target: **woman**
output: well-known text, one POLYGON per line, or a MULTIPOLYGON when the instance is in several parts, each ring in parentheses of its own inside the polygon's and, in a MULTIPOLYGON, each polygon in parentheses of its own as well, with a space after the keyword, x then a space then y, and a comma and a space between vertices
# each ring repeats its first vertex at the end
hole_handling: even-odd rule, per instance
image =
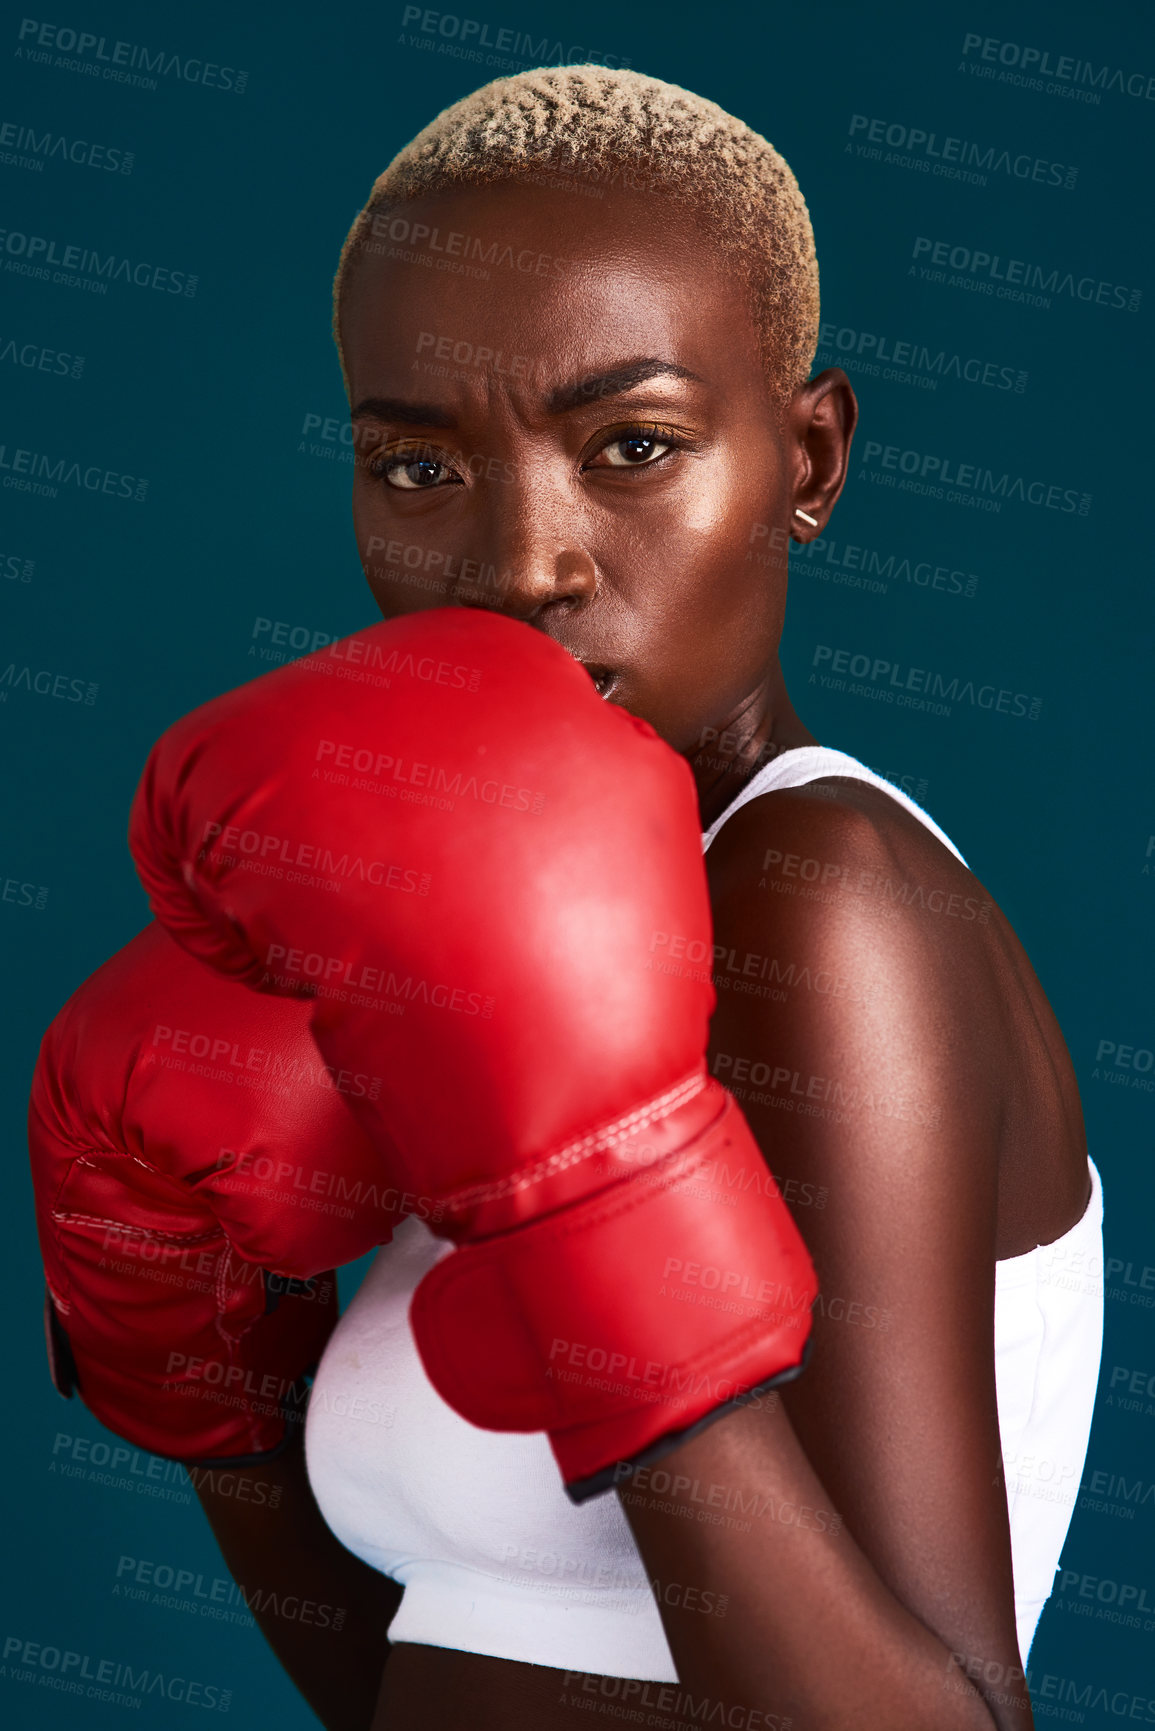
POLYGON ((1102 1209, 1070 1062, 1049 1005, 1008 924, 941 831, 905 797, 845 755, 819 747, 791 705, 778 661, 789 543, 822 535, 843 485, 857 404, 840 369, 807 379, 817 337, 817 273, 807 212, 789 169, 765 141, 706 101, 641 75, 573 66, 497 81, 443 113, 385 171, 347 241, 336 286, 336 326, 357 436, 354 523, 370 587, 387 617, 446 604, 498 608, 550 634, 586 665, 604 697, 647 719, 694 767, 707 846, 718 989, 710 1068, 735 1091, 805 1237, 821 1279, 810 1368, 780 1396, 728 1414, 621 1491, 575 1509, 565 1501, 545 1439, 476 1432, 441 1403, 420 1371, 405 1315, 412 1287, 442 1251, 416 1220, 380 1256, 326 1352, 314 1390, 307 1437, 310 1479, 322 1512, 346 1547, 404 1585, 374 1725, 562 1728, 598 1709, 633 1723, 958 1728, 1031 1725, 1023 1670, 1070 1516, 1059 1504, 1008 1495, 1003 1463, 1034 1452, 1081 1470, 1098 1372, 1102 1292, 1047 1285, 1036 1246, 1076 1255, 1098 1242, 1102 1209), (359 1397, 388 1402, 391 1426, 355 1425, 343 1417, 359 1397))

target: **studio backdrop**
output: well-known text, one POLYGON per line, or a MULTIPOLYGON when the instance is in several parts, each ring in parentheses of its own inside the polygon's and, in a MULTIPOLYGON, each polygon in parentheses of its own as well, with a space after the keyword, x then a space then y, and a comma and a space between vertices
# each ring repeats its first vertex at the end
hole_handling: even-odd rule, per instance
MULTIPOLYGON (((650 7, 490 0, 454 12, 391 0, 381 8, 76 1, 66 12, 3 14, 0 124, 0 733, 4 736, 0 916, 4 955, 5 1426, 0 1715, 9 1727, 194 1726, 212 1712, 251 1726, 314 1724, 232 1586, 182 1469, 126 1447, 49 1384, 42 1335, 43 1286, 25 1151, 26 1094, 41 1033, 66 997, 148 918, 124 840, 129 802, 150 744, 177 715, 251 676, 374 621, 349 522, 353 447, 328 319, 339 244, 378 171, 439 109, 494 76, 539 64, 589 60, 648 72, 708 96, 770 139, 795 170, 813 218, 823 283, 819 367, 843 365, 862 402, 850 479, 825 535, 794 551, 783 666, 803 722, 913 795, 956 841, 1020 934, 1070 1043, 1106 1201, 1106 1332, 1097 1412, 1081 1484, 1042 1458, 1015 1464, 1020 1490, 1074 1507, 1061 1573, 1029 1667, 1039 1723, 1155 1723, 1155 1047, 1149 933, 1155 889, 1149 504, 1155 20, 1135 4, 908 3, 650 7), (128 1707, 59 1687, 64 1653, 166 1679, 128 1707)), ((354 1291, 360 1266, 342 1272, 342 1302, 354 1291)))

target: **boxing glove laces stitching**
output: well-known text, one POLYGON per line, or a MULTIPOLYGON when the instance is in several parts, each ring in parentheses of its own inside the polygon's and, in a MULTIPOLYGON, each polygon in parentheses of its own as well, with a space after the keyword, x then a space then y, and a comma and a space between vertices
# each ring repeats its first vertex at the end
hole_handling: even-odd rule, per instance
MULTIPOLYGON (((693 1373, 700 1369, 726 1370, 743 1359, 749 1346, 764 1338, 768 1328, 793 1332, 801 1326, 809 1307, 785 1303, 780 1297, 775 1302, 777 1307, 744 1319, 738 1317, 726 1341, 711 1340, 698 1351, 673 1361, 678 1371, 693 1373)), ((608 1220, 617 1218, 645 1205, 654 1196, 652 1189, 650 1196, 614 1196, 580 1218, 563 1221, 552 1215, 541 1222, 543 1239, 557 1241, 569 1236, 580 1238, 596 1230, 608 1220)), ((715 1155, 710 1149, 700 1152, 669 1156, 668 1169, 654 1189, 672 1189, 692 1179, 700 1168, 708 1168, 715 1155)), ((628 1403, 620 1410, 633 1410, 628 1403)))
POLYGON ((219 1228, 197 1233, 164 1232, 155 1229, 133 1226, 115 1219, 55 1210, 52 1217, 57 1224, 68 1226, 89 1226, 114 1229, 123 1236, 151 1239, 162 1242, 188 1245, 212 1240, 223 1236, 219 1228))
MULTIPOLYGON (((642 1188, 629 1184, 597 1198, 586 1198, 564 1214, 544 1216, 513 1236, 469 1247, 435 1265, 425 1277, 425 1303, 449 1296, 462 1282, 471 1283, 479 1266, 501 1264, 516 1282, 520 1266, 539 1267, 544 1248, 570 1239, 581 1243, 608 1223, 655 1204, 660 1192, 685 1186, 719 1157, 719 1137, 728 1147, 734 1108, 729 1100, 718 1120, 690 1146, 657 1161, 658 1173, 642 1188)), ((768 1329, 778 1335, 802 1332, 811 1306, 788 1300, 794 1289, 792 1280, 760 1314, 744 1317, 735 1314, 725 1339, 715 1338, 670 1362, 678 1375, 707 1371, 723 1376, 744 1362, 750 1348, 765 1340, 768 1329)), ((638 1411, 634 1395, 608 1398, 605 1389, 584 1395, 571 1389, 541 1427, 554 1431, 638 1411)), ((476 1395, 472 1374, 444 1351, 447 1341, 430 1335, 421 1349, 435 1360, 443 1389, 447 1384, 476 1395)), ((468 1416, 483 1426, 495 1413, 482 1402, 474 1403, 468 1416)))
POLYGON ((505 1198, 552 1177, 597 1154, 610 1151, 615 1144, 626 1140, 638 1130, 665 1118, 697 1096, 706 1086, 707 1078, 699 1069, 646 1104, 540 1159, 533 1165, 493 1183, 475 1185, 443 1199, 444 1208, 451 1214, 505 1198))

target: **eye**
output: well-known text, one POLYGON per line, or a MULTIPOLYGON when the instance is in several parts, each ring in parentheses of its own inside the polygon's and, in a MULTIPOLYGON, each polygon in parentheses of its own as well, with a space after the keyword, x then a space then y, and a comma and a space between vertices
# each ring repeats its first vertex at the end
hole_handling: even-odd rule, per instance
POLYGON ((385 481, 386 485, 401 490, 430 490, 447 485, 460 484, 461 479, 451 467, 426 448, 409 449, 382 454, 370 465, 374 476, 385 481))
POLYGON ((653 425, 637 425, 621 429, 612 434, 586 467, 609 467, 619 469, 635 469, 656 464, 673 450, 683 448, 685 441, 670 430, 653 425))

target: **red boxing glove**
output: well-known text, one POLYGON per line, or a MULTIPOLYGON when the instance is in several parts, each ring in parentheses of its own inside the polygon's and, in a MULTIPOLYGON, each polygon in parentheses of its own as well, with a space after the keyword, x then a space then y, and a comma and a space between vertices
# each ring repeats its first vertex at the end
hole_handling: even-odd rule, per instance
POLYGON ((63 1007, 44 1037, 31 1091, 30 1141, 39 1233, 49 1290, 46 1314, 53 1379, 62 1394, 78 1391, 98 1420, 139 1448, 188 1462, 233 1463, 277 1451, 301 1405, 302 1377, 317 1361, 337 1318, 334 1266, 390 1238, 397 1212, 381 1178, 381 1160, 345 1104, 350 1095, 379 1088, 377 1077, 327 1070, 309 1032, 307 1005, 250 993, 188 956, 157 926, 150 926, 94 974, 63 1007))
POLYGON ((706 1073, 711 927, 695 793, 688 767, 642 722, 600 699, 580 665, 542 633, 492 613, 451 608, 375 626, 207 704, 171 728, 152 752, 134 807, 130 844, 156 914, 182 942, 232 975, 269 990, 314 992, 313 1036, 332 1063, 385 1077, 380 1099, 352 1102, 411 1191, 437 1199, 445 1214, 437 1230, 461 1247, 426 1276, 413 1299, 412 1325, 429 1376, 449 1405, 484 1429, 547 1432, 573 1498, 594 1494, 736 1400, 798 1373, 817 1287, 806 1251, 738 1107, 706 1073), (660 958, 675 937, 693 965, 661 969, 660 958), (678 1279, 692 1264, 711 1271, 713 1292, 678 1279))

